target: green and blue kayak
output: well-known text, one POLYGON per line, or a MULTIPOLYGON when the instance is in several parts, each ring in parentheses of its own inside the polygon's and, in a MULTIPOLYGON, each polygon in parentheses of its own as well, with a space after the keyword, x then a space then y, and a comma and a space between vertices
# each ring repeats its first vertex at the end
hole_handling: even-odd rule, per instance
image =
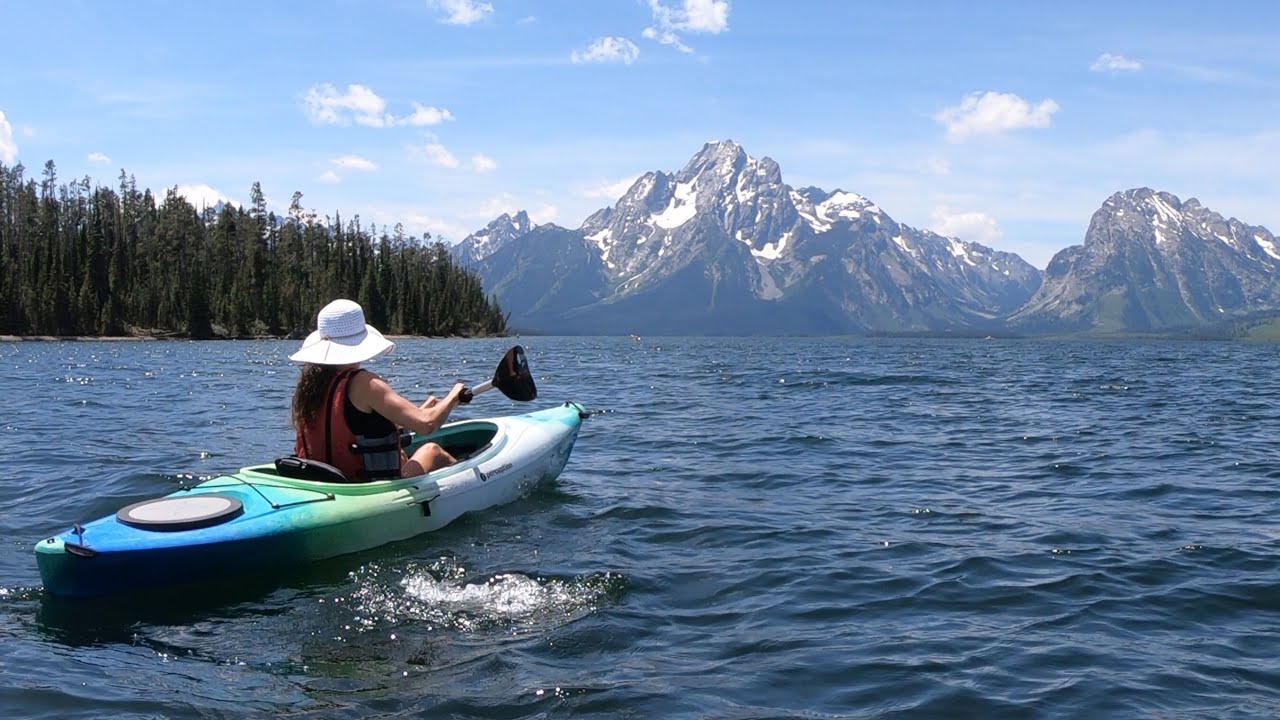
POLYGON ((437 530, 463 514, 511 502, 539 482, 557 477, 566 465, 587 411, 575 402, 518 415, 449 423, 430 435, 413 438, 408 452, 427 441, 437 442, 460 458, 459 463, 422 476, 362 483, 346 483, 290 477, 275 463, 250 466, 156 499, 133 504, 117 512, 36 543, 35 552, 45 590, 56 596, 84 597, 216 579, 316 561, 363 550, 437 530))

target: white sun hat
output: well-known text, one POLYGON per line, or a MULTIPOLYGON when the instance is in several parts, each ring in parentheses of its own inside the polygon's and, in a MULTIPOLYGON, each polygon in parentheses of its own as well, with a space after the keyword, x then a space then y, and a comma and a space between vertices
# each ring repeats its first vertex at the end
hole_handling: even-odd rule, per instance
POLYGON ((360 305, 348 299, 337 299, 325 306, 318 315, 317 330, 308 336, 299 350, 289 357, 295 362, 324 365, 345 365, 363 362, 390 351, 395 347, 394 343, 388 340, 376 329, 366 323, 363 311, 360 305))

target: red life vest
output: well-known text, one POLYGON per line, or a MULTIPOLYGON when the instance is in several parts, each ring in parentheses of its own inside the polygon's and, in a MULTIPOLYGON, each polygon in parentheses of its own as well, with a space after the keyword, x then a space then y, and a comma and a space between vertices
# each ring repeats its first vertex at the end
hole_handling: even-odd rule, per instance
MULTIPOLYGON (((348 384, 361 369, 348 369, 337 372, 327 391, 327 399, 321 410, 321 417, 316 418, 303 429, 297 429, 294 452, 297 457, 320 461, 338 468, 351 480, 363 482, 381 478, 370 478, 364 469, 367 461, 372 459, 356 451, 357 436, 347 423, 345 410, 348 400, 348 384)), ((401 468, 407 458, 396 444, 394 451, 399 457, 398 464, 401 468)))

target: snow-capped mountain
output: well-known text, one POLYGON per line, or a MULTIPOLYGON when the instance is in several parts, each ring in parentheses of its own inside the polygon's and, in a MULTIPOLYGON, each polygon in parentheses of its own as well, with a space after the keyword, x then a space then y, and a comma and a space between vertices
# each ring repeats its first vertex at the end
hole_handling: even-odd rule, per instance
POLYGON ((1280 311, 1280 243, 1268 229, 1225 218, 1191 198, 1184 202, 1169 193, 1139 188, 1113 194, 1093 216, 1082 246, 1072 246, 1058 253, 1047 266, 1043 286, 1009 321, 1017 328, 1060 331, 1152 331, 1200 326, 1246 315, 1280 311))
POLYGON ((768 158, 754 159, 732 141, 707 143, 678 174, 652 171, 639 178, 615 205, 592 214, 577 231, 561 230, 509 240, 477 260, 482 280, 512 314, 512 325, 556 332, 592 332, 797 334, 961 330, 990 324, 1020 307, 1039 286, 1039 271, 1015 255, 901 225, 868 199, 850 192, 786 186, 777 163, 768 158), (573 293, 577 306, 539 302, 535 326, 524 305, 539 290, 564 289, 563 279, 512 272, 515 265, 539 254, 526 243, 553 241, 562 261, 580 252, 568 265, 588 272, 576 276, 575 283, 596 283, 584 293, 573 293), (529 283, 517 293, 525 300, 519 307, 505 301, 516 273, 529 283))
POLYGON ((525 211, 521 210, 513 217, 509 214, 504 213, 490 223, 484 228, 469 235, 451 248, 454 258, 462 265, 473 266, 481 260, 497 251, 511 241, 528 233, 536 227, 525 211))

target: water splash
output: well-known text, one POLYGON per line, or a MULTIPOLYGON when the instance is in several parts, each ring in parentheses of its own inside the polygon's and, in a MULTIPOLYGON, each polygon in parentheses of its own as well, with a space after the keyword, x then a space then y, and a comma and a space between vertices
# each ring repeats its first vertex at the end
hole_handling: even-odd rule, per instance
POLYGON ((615 601, 624 592, 627 582, 623 575, 610 571, 571 577, 533 576, 514 571, 477 575, 453 560, 441 559, 425 567, 415 565, 405 569, 398 577, 376 565, 369 565, 354 573, 358 586, 349 599, 357 621, 365 629, 377 629, 383 624, 425 623, 437 627, 472 632, 490 630, 544 627, 572 621, 615 601))

